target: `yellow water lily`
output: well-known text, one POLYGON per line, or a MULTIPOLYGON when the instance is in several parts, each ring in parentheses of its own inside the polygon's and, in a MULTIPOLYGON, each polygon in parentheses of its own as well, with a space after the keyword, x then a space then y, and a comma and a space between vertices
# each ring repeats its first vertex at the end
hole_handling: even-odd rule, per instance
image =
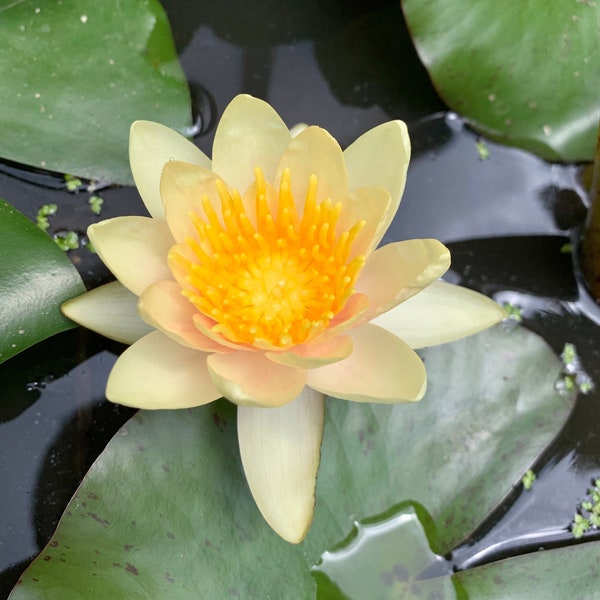
POLYGON ((505 314, 494 302, 474 292, 437 281, 450 265, 449 250, 435 239, 408 240, 377 247, 397 211, 405 182, 411 147, 404 122, 393 121, 372 129, 345 150, 322 128, 310 126, 293 136, 273 108, 263 101, 242 94, 225 109, 215 135, 212 160, 179 134, 157 123, 138 121, 131 128, 130 160, 135 182, 151 217, 133 216, 105 220, 87 230, 95 249, 118 280, 65 303, 63 310, 68 317, 109 337, 132 344, 117 361, 108 379, 106 396, 114 402, 146 409, 182 408, 206 404, 222 396, 238 405, 238 436, 243 467, 252 493, 265 519, 280 536, 294 543, 303 539, 312 521, 316 480, 323 427, 325 394, 350 401, 395 403, 422 399, 426 386, 426 370, 413 348, 450 341, 476 332, 500 320, 505 314))

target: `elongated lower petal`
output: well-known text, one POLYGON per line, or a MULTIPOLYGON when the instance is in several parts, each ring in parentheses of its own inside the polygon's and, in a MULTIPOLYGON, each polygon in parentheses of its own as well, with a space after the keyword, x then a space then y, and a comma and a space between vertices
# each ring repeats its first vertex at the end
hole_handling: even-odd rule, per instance
POLYGON ((415 349, 450 342, 479 332, 501 321, 506 315, 504 309, 491 299, 469 289, 443 282, 435 282, 415 296, 371 321, 400 337, 415 349))
POLYGON ((164 209, 160 194, 159 184, 164 165, 170 161, 177 160, 199 165, 207 169, 211 169, 211 161, 204 153, 191 142, 173 130, 161 124, 148 121, 137 121, 132 124, 130 132, 129 155, 132 172, 138 190, 150 214, 155 218, 164 219, 164 209))
POLYGON ((146 409, 164 409, 187 408, 205 404, 219 398, 222 394, 214 386, 208 372, 206 362, 207 354, 184 346, 172 340, 160 331, 154 331, 143 338, 127 349, 118 359, 110 374, 107 385, 106 395, 109 400, 121 404, 146 409))
POLYGON ((406 300, 443 275, 450 265, 450 253, 444 245, 435 239, 415 239, 388 244, 373 252, 357 282, 356 289, 369 298, 369 308, 361 321, 369 321, 375 316, 406 300))
POLYGON ((210 374, 216 387, 222 395, 232 402, 241 405, 272 407, 280 406, 292 401, 302 390, 306 381, 306 375, 303 370, 277 364, 269 360, 261 352, 245 352, 241 351, 228 354, 214 354, 210 355, 207 362, 210 374))
POLYGON ((102 260, 122 284, 135 294, 140 295, 143 290, 154 282, 165 279, 172 279, 167 262, 167 252, 174 242, 165 221, 157 220, 146 217, 128 216, 106 220, 88 227, 88 234, 95 249, 102 260))
POLYGON ((238 437, 242 462, 249 486, 258 507, 266 521, 282 538, 291 543, 298 543, 304 538, 312 522, 314 510, 316 477, 319 463, 324 417, 324 395, 309 388, 304 388, 297 398, 284 406, 276 408, 260 408, 240 406, 238 410, 238 437))
POLYGON ((148 287, 140 296, 138 308, 141 317, 146 321, 162 331, 181 344, 206 352, 221 352, 230 350, 209 338, 198 330, 194 323, 194 316, 198 311, 181 293, 181 287, 174 281, 160 281, 148 287))
POLYGON ((350 401, 367 402, 393 403, 421 400, 426 388, 426 372, 422 361, 406 343, 386 330, 371 324, 367 324, 349 332, 354 342, 354 350, 350 356, 342 361, 307 372, 307 385, 325 394, 350 401))
POLYGON ((141 319, 137 310, 138 297, 125 288, 121 283, 116 281, 101 286, 68 301, 62 305, 61 310, 67 317, 83 326, 109 338, 127 344, 132 344, 152 331, 154 329, 141 319))

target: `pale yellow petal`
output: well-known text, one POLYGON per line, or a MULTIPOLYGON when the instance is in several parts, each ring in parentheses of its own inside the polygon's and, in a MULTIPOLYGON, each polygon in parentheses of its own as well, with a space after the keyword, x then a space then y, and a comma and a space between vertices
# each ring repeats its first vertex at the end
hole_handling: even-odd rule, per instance
POLYGON ((280 352, 266 352, 266 357, 275 362, 280 364, 303 369, 310 369, 334 363, 346 358, 351 354, 353 347, 352 339, 348 336, 338 336, 320 343, 316 342, 296 346, 288 351, 280 352))
POLYGON ((159 329, 181 344, 206 352, 229 352, 230 350, 214 341, 199 331, 194 322, 194 318, 197 310, 186 297, 182 296, 179 284, 173 281, 160 281, 148 287, 140 296, 138 308, 141 317, 148 323, 159 329))
POLYGON ((276 408, 239 407, 237 417, 239 446, 243 466, 250 489, 260 511, 267 522, 277 534, 290 543, 298 543, 305 537, 313 520, 316 479, 319 464, 324 418, 324 395, 305 387, 298 397, 284 406, 276 408))
POLYGON ((377 249, 367 262, 356 284, 356 290, 369 298, 369 308, 363 320, 370 320, 375 316, 406 300, 443 275, 450 266, 450 254, 447 248, 437 240, 429 239, 417 239, 392 243, 377 249))
POLYGON ((421 360, 411 348, 399 338, 382 328, 367 324, 349 332, 354 342, 354 351, 348 358, 330 365, 307 371, 307 385, 325 394, 347 400, 365 402, 392 403, 414 401, 421 399, 426 390, 426 375, 425 368, 421 360))
POLYGON ((213 146, 213 170, 230 185, 242 194, 254 179, 254 170, 257 166, 261 168, 267 181, 273 181, 279 160, 291 138, 288 128, 276 112, 268 103, 247 95, 239 95, 234 98, 224 111, 217 128, 213 146))
POLYGON ((143 409, 164 409, 187 408, 208 403, 222 396, 214 386, 208 373, 206 362, 207 354, 178 344, 160 331, 154 331, 131 346, 119 357, 109 376, 106 392, 107 398, 116 403, 143 409))
POLYGON ((466 288, 443 282, 435 282, 413 297, 389 311, 375 318, 372 322, 384 328, 405 340, 413 348, 427 347, 453 341, 481 331, 501 321, 506 315, 504 309, 490 298, 466 288))
POLYGON ((277 172, 275 183, 277 188, 284 169, 290 168, 291 188, 299 213, 302 214, 310 176, 314 174, 318 178, 317 203, 330 197, 333 203, 346 200, 349 192, 346 168, 342 151, 336 140, 326 130, 313 126, 309 126, 292 139, 281 158, 277 172))
POLYGON ((391 199, 390 207, 381 225, 381 235, 385 233, 396 213, 405 187, 406 175, 411 153, 410 141, 405 123, 397 120, 385 123, 372 129, 361 136, 345 150, 344 155, 348 171, 350 189, 354 190, 366 186, 383 187, 389 191, 391 199))
POLYGON ((130 131, 129 152, 130 164, 134 180, 141 196, 150 214, 155 218, 164 218, 164 210, 160 195, 160 178, 164 165, 172 160, 178 160, 200 165, 207 169, 211 169, 211 161, 205 154, 190 141, 175 131, 161 124, 148 121, 137 121, 132 124, 130 131))
POLYGON ((137 295, 154 282, 164 279, 172 279, 167 262, 167 252, 174 242, 165 221, 152 219, 147 217, 130 216, 110 219, 91 225, 88 229, 88 235, 94 248, 102 260, 122 284, 137 295))
POLYGON ((214 354, 210 355, 207 362, 210 374, 217 389, 229 400, 239 405, 274 407, 284 405, 291 401, 301 392, 306 380, 306 374, 303 370, 277 364, 267 359, 262 352, 244 351, 227 354, 214 354))
POLYGON ((206 221, 206 215, 202 204, 204 195, 208 198, 212 207, 220 214, 220 203, 216 186, 216 182, 219 178, 212 172, 201 167, 180 161, 173 161, 165 164, 160 182, 160 188, 165 208, 165 216, 171 232, 175 240, 180 243, 189 237, 197 240, 197 236, 190 213, 194 213, 206 221))
POLYGON ((104 336, 122 343, 131 344, 151 332, 153 328, 141 319, 137 310, 138 297, 128 290, 120 282, 112 282, 96 288, 64 303, 61 308, 62 312, 69 318, 81 325, 104 336))

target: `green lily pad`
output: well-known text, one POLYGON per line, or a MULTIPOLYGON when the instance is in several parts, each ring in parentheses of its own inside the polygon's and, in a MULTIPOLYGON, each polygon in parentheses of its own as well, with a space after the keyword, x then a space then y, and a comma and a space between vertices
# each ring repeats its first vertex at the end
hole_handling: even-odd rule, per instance
MULTIPOLYGON (((562 365, 541 338, 521 328, 508 333, 501 326, 465 340, 423 352, 429 375, 429 391, 421 403, 395 406, 360 404, 332 399, 328 401, 314 525, 304 542, 296 546, 284 542, 264 523, 247 489, 238 453, 234 406, 223 400, 194 410, 139 412, 111 442, 93 466, 66 511, 52 540, 22 577, 10 600, 126 597, 131 598, 266 598, 314 598, 317 584, 310 571, 324 552, 331 549, 351 532, 355 520, 382 513, 407 498, 423 506, 433 520, 430 528, 434 553, 443 554, 471 532, 518 481, 536 456, 562 426, 574 400, 557 393, 554 386, 562 365)), ((413 571, 430 560, 430 551, 421 544, 425 556, 413 557, 413 571)))
POLYGON ((0 157, 46 169, 114 183, 132 184, 127 155, 129 128, 135 119, 155 120, 180 130, 192 124, 189 91, 177 57, 166 16, 158 0, 103 0, 63 0, 59 2, 37 2, 33 0, 21 0, 0 6, 0 37, 2 44, 0 63, 2 82, 0 89, 0 157))
POLYGON ((65 254, 49 236, 8 203, 0 198, 0 295, 0 363, 42 340, 76 325, 65 317, 60 313, 60 305, 66 300, 85 291, 83 283, 77 271, 65 254))
POLYGON ((546 0, 521 0, 517 2, 498 2, 494 0, 434 0, 426 2, 419 0, 403 0, 402 5, 416 48, 439 94, 451 108, 467 118, 476 129, 493 139, 530 150, 549 160, 591 160, 594 153, 594 140, 600 114, 600 71, 597 66, 600 55, 600 4, 590 1, 554 2, 550 11, 546 0))

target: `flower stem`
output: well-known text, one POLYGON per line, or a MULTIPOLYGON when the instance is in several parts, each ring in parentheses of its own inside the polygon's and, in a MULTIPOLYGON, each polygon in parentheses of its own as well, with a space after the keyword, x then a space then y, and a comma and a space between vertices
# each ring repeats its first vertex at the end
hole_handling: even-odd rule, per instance
POLYGON ((584 277, 589 290, 597 303, 600 303, 600 125, 599 125, 590 192, 590 206, 583 236, 582 243, 581 264, 584 277))

